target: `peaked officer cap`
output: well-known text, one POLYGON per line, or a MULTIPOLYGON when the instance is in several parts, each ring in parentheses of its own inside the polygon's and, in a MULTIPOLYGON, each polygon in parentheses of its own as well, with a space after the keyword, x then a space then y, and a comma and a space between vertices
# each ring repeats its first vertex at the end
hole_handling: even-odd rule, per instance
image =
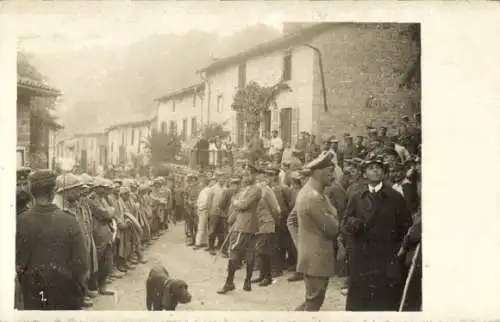
POLYGON ((64 191, 65 191, 84 186, 84 182, 77 176, 71 173, 66 173, 68 174, 64 174, 57 177, 57 191, 58 193, 64 191))
POLYGON ((303 167, 312 170, 317 170, 326 168, 334 165, 333 160, 333 156, 332 152, 324 151, 316 158, 311 161, 303 167))

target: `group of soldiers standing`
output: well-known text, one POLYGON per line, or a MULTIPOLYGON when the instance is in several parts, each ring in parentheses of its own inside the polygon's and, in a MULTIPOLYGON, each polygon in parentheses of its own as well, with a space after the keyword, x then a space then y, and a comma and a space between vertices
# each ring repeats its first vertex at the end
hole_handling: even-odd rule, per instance
MULTIPOLYGON (((114 295, 115 292, 107 287, 113 280, 123 277, 129 270, 134 270, 137 265, 147 263, 143 251, 167 231, 169 222, 174 221, 172 183, 162 177, 151 180, 117 179, 113 181, 102 177, 92 177, 86 174, 78 175, 67 173, 58 176, 49 169, 33 172, 29 177, 29 189, 20 189, 17 194, 16 272, 16 307, 20 309, 37 310, 73 310, 93 306, 92 299, 99 295, 114 295)), ((18 174, 18 180, 26 179, 26 169, 18 174)))
POLYGON ((410 125, 408 117, 403 117, 393 136, 388 136, 386 127, 368 128, 368 135, 354 138, 348 133, 344 134, 342 146, 334 136, 319 145, 313 137, 304 132, 295 147, 283 146, 273 132, 275 143, 271 144, 272 157, 261 160, 237 160, 231 168, 201 173, 175 173, 152 180, 115 180, 68 173, 58 177, 50 171, 37 171, 30 176, 30 193, 35 204, 27 208, 27 193, 18 193, 18 213, 16 243, 16 264, 19 293, 25 309, 78 309, 92 305, 92 296, 114 294, 106 285, 141 263, 145 263, 144 250, 168 229, 168 224, 182 218, 184 222, 186 244, 196 250, 204 249, 211 255, 220 254, 228 259, 227 276, 223 286, 216 293, 224 294, 235 290, 234 274, 245 265, 246 274, 242 290, 251 291, 253 283, 263 287, 271 285, 274 278, 289 270, 294 272, 287 281, 305 281, 305 300, 296 310, 318 311, 325 299, 329 278, 335 275, 348 276, 343 292, 347 297, 346 310, 397 310, 403 297, 404 310, 419 310, 421 306, 421 257, 419 250, 421 223, 420 214, 420 128, 417 114, 417 126, 410 125), (411 265, 412 278, 406 279, 411 265), (259 270, 259 275, 253 279, 254 270, 259 270))

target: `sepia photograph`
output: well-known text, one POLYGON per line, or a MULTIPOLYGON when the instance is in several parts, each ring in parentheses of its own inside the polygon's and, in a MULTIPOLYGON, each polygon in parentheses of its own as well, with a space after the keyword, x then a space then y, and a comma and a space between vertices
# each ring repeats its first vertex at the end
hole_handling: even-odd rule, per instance
POLYGON ((274 14, 241 20, 234 12, 204 21, 170 13, 161 12, 131 21, 84 15, 37 16, 21 15, 17 40, 17 168, 15 254, 15 310, 156 311, 422 311, 422 287, 421 158, 421 23, 417 22, 332 22, 289 20, 274 14))

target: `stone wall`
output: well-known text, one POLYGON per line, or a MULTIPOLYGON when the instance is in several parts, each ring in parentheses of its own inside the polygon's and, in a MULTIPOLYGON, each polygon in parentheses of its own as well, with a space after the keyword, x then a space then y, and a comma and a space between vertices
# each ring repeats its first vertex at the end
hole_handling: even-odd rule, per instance
POLYGON ((359 134, 366 134, 366 125, 378 126, 388 125, 390 135, 395 133, 401 115, 406 114, 412 117, 415 108, 419 110, 420 88, 401 89, 400 85, 406 71, 417 58, 418 52, 417 46, 404 31, 408 28, 409 24, 339 24, 313 40, 311 44, 322 51, 328 106, 328 112, 324 111, 320 72, 317 55, 314 64, 313 109, 313 128, 317 137, 326 137, 333 134, 339 137, 345 132, 349 132, 354 135, 359 134))

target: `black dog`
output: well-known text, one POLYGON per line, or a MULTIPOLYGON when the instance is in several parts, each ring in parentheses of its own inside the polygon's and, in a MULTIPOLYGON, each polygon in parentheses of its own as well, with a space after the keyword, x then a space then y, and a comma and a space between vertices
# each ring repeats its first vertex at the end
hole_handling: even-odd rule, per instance
POLYGON ((146 300, 147 310, 159 311, 163 310, 174 311, 178 303, 189 303, 191 300, 191 295, 188 290, 188 286, 185 281, 177 279, 171 279, 168 272, 164 266, 160 265, 155 265, 150 271, 146 283, 146 300))

